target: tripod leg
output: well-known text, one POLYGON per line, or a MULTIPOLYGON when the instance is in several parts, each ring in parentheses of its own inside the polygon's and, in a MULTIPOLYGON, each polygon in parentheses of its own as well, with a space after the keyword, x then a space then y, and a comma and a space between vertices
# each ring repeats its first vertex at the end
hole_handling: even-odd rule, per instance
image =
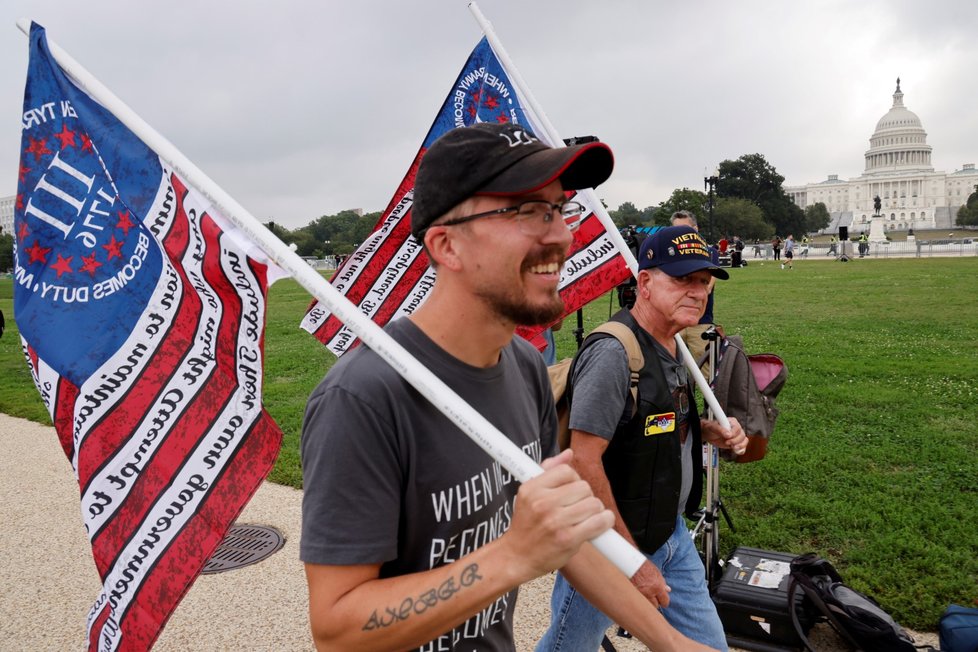
POLYGON ((734 525, 731 518, 722 501, 718 501, 718 505, 721 512, 728 526, 732 532, 736 532, 734 525))
MULTIPOLYGON (((703 541, 703 557, 706 574, 707 585, 712 589, 715 581, 719 579, 718 510, 720 504, 718 471, 719 455, 718 451, 712 444, 707 444, 703 446, 706 459, 706 492, 704 514, 703 541)), ((704 339, 711 340, 708 346, 709 376, 711 382, 715 375, 719 356, 719 335, 714 328, 710 328, 703 335, 704 339)), ((712 418, 712 412, 707 408, 706 412, 707 418, 712 418)))

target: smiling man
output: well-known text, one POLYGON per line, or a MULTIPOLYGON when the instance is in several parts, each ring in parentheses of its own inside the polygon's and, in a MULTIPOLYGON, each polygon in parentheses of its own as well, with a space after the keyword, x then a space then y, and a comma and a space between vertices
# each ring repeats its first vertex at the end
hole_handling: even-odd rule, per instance
POLYGON ((411 231, 423 244, 438 276, 428 301, 410 317, 390 322, 387 331, 513 442, 544 465, 545 473, 521 485, 364 345, 343 356, 309 399, 302 435, 304 490, 301 556, 306 566, 313 637, 320 650, 514 650, 512 623, 518 585, 560 567, 582 592, 655 649, 700 649, 669 626, 651 604, 586 541, 612 526, 613 518, 569 464, 570 452, 554 457, 556 419, 547 374, 538 351, 513 334, 517 324, 548 323, 563 309, 557 290, 560 271, 583 207, 565 199, 564 190, 595 186, 609 178, 613 163, 610 149, 599 143, 556 149, 545 146, 517 125, 479 125, 450 131, 429 148, 417 173, 411 231))
MULTIPOLYGON (((740 452, 748 441, 737 419, 730 419, 731 429, 698 417, 691 383, 677 350, 675 334, 699 322, 716 279, 728 279, 728 273, 713 262, 707 242, 691 226, 673 226, 657 231, 643 242, 638 259, 637 299, 631 310, 622 310, 611 319, 629 327, 641 347, 645 363, 638 377, 638 407, 632 403, 628 357, 619 339, 598 334, 587 337, 570 370, 570 428, 574 467, 616 516, 616 529, 644 553, 648 560, 631 580, 652 602, 663 607, 663 616, 682 633, 699 642, 725 651, 725 634, 705 582, 705 570, 682 516, 699 508, 702 483, 702 440, 740 452)), ((590 604, 561 573, 557 577, 552 597, 552 622, 537 650, 596 650, 611 621, 590 604)))

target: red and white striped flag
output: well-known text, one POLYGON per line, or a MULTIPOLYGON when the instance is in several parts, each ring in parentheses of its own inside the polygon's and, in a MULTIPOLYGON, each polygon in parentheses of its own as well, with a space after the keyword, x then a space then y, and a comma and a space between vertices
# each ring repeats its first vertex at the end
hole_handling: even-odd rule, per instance
MULTIPOLYGON (((434 283, 435 274, 420 244, 410 234, 410 219, 415 175, 420 161, 431 144, 449 130, 482 122, 514 122, 526 126, 541 140, 555 147, 563 144, 549 142, 546 132, 523 100, 487 39, 483 38, 470 55, 436 117, 416 157, 372 233, 333 275, 332 284, 374 321, 382 325, 394 318, 410 314, 423 303, 434 283)), ((624 259, 596 216, 589 210, 575 238, 560 279, 559 290, 564 302, 566 315, 606 292, 631 276, 624 259)), ((302 328, 312 333, 338 356, 356 341, 356 336, 319 302, 314 302, 301 323, 302 328)), ((543 347, 543 340, 537 336, 546 326, 518 328, 519 334, 543 347)), ((582 193, 573 198, 586 206, 590 203, 582 193)))
POLYGON ((81 515, 103 586, 88 617, 88 650, 145 650, 151 647, 165 623, 272 466, 280 449, 281 431, 262 407, 263 351, 267 285, 279 272, 193 188, 189 186, 112 114, 73 83, 52 57, 43 28, 31 26, 30 60, 25 94, 20 174, 15 215, 15 313, 34 378, 80 485, 81 515))

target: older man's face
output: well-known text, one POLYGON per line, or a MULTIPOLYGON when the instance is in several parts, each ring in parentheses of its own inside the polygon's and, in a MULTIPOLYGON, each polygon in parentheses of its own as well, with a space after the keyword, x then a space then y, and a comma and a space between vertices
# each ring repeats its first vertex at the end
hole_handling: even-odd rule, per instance
POLYGON ((697 324, 705 311, 708 297, 716 281, 709 271, 701 270, 679 277, 673 277, 657 269, 653 269, 641 272, 649 297, 642 299, 665 327, 677 331, 697 324))

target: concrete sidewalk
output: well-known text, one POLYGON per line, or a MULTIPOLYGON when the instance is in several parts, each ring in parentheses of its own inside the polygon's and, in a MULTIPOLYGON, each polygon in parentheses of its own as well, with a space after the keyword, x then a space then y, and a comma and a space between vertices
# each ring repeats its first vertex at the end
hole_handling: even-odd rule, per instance
MULTIPOLYGON (((79 513, 78 487, 71 468, 60 447, 53 428, 0 414, 0 440, 3 452, 0 462, 0 575, 0 650, 49 651, 83 650, 87 614, 101 587, 79 513)), ((313 650, 308 624, 306 584, 298 556, 301 491, 264 482, 237 522, 274 526, 286 536, 284 548, 262 562, 237 570, 200 577, 176 610, 153 649, 163 651, 208 650, 313 650)))
MULTIPOLYGON (((80 518, 78 487, 53 428, 0 414, 0 579, 0 651, 64 651, 84 649, 86 616, 101 587, 80 518)), ((265 482, 248 505, 237 523, 273 526, 287 539, 282 549, 264 561, 244 568, 200 577, 174 613, 155 646, 160 652, 247 650, 285 652, 314 650, 309 632, 306 584, 298 552, 302 491, 265 482)), ((515 623, 517 650, 531 650, 549 623, 549 599, 553 578, 551 574, 523 586, 517 606, 515 623)), ((819 632, 817 649, 829 651, 848 649, 832 639, 831 633, 819 632)), ((636 641, 613 638, 619 652, 632 652, 647 649, 636 641)), ((919 643, 937 644, 936 635, 916 635, 919 643)))
MULTIPOLYGON (((84 649, 86 616, 101 587, 79 513, 78 485, 53 428, 0 413, 0 524, 0 620, 0 651, 60 651, 84 649)), ((283 651, 314 650, 309 632, 307 589, 298 551, 301 513, 301 491, 265 482, 236 522, 276 527, 287 539, 283 548, 264 561, 236 570, 199 577, 170 619, 153 650, 164 652, 244 650, 283 651)), ((518 609, 519 650, 530 650, 549 622, 550 576, 525 587, 518 609)))

